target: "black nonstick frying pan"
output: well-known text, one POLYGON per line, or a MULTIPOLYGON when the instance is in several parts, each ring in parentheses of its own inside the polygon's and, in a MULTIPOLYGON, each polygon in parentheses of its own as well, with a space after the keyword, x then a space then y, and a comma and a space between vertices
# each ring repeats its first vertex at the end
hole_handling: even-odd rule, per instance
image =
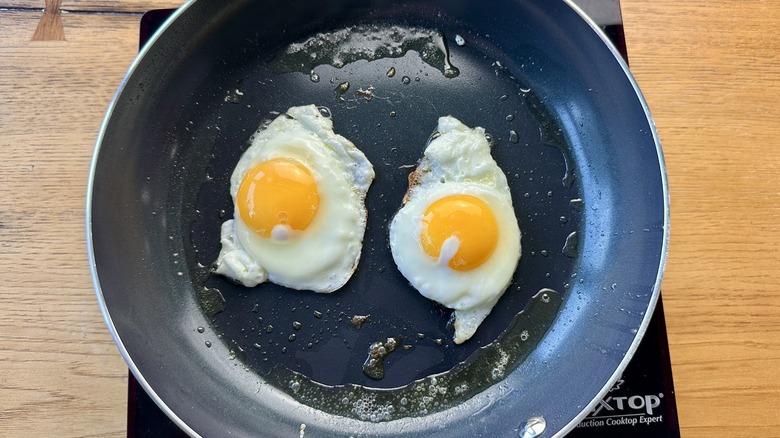
POLYGON ((133 374, 157 403, 182 429, 195 436, 554 436, 572 429, 619 377, 644 332, 658 296, 668 241, 669 207, 661 149, 646 105, 626 66, 598 29, 566 1, 258 1, 198 1, 184 4, 139 53, 109 110, 97 142, 90 178, 87 214, 88 241, 94 282, 106 322, 133 374), (297 291, 270 284, 244 289, 210 272, 219 251, 219 224, 233 216, 228 180, 253 131, 292 106, 315 104, 331 115, 335 131, 353 141, 373 163, 377 176, 367 196, 368 222, 359 268, 344 288, 331 294, 297 291), (522 234, 522 257, 509 289, 470 341, 453 345, 448 309, 421 297, 396 270, 388 245, 388 223, 401 205, 410 170, 419 159, 440 115, 450 115, 490 133, 493 156, 507 175, 522 234), (363 369, 371 343, 394 338, 399 346, 383 360, 384 378, 370 378, 363 369))

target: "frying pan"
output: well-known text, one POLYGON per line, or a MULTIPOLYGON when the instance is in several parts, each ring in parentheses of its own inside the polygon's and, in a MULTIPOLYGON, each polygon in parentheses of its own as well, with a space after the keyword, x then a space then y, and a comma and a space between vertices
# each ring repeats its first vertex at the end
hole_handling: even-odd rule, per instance
POLYGON ((182 6, 140 52, 112 102, 99 135, 91 169, 87 211, 88 247, 98 300, 112 336, 136 378, 166 414, 192 436, 558 436, 572 429, 619 377, 644 332, 658 296, 668 240, 668 198, 661 150, 648 109, 624 62, 594 25, 567 1, 476 1, 214 1, 198 0, 182 6), (219 250, 219 225, 233 215, 227 181, 254 130, 291 106, 315 104, 331 114, 335 131, 352 140, 372 161, 377 175, 366 201, 369 218, 359 268, 342 290, 329 294, 290 290, 269 283, 246 289, 210 273, 219 250), (453 115, 470 126, 482 126, 491 134, 493 156, 507 175, 522 234, 522 257, 509 288, 473 338, 462 345, 452 344, 448 309, 422 298, 395 269, 388 246, 387 228, 405 193, 408 175, 442 115, 453 115), (347 33, 358 40, 395 32, 410 45, 335 60, 340 49, 325 44, 347 33), (402 345, 384 359, 384 379, 369 379, 362 367, 371 343, 393 337, 402 345), (305 42, 322 42, 320 53, 295 52, 305 42))

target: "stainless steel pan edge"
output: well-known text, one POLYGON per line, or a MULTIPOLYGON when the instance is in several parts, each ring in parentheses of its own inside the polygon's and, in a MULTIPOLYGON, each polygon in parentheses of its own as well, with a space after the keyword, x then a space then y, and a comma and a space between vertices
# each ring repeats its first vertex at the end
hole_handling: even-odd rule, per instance
POLYGON ((661 260, 653 290, 649 308, 644 317, 638 330, 637 335, 620 364, 612 375, 589 405, 585 407, 579 415, 573 419, 555 436, 560 438, 576 427, 599 403, 606 395, 620 377, 632 358, 646 331, 661 293, 662 280, 665 272, 668 255, 668 248, 670 236, 670 221, 671 217, 669 188, 664 157, 659 136, 649 107, 627 63, 598 24, 593 21, 573 0, 564 0, 570 7, 582 17, 610 50, 618 63, 624 71, 641 103, 650 125, 651 132, 656 148, 658 159, 661 169, 661 175, 664 204, 664 221, 663 225, 664 235, 661 252, 661 260))
POLYGON ((108 107, 97 136, 89 172, 86 199, 86 213, 85 218, 88 259, 93 285, 102 316, 113 339, 120 353, 131 372, 158 407, 182 429, 187 434, 194 437, 200 436, 165 404, 138 369, 118 333, 107 308, 96 266, 92 232, 92 214, 93 184, 101 146, 105 133, 106 127, 110 120, 118 100, 125 88, 128 79, 136 70, 139 64, 151 47, 174 21, 186 11, 196 0, 188 0, 172 14, 150 38, 148 42, 141 49, 132 62, 119 85, 108 107))

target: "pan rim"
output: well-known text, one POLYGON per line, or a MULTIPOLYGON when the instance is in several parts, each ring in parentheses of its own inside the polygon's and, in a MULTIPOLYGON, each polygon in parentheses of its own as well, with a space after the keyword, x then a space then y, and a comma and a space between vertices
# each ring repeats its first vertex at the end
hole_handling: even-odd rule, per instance
POLYGON ((572 0, 564 0, 591 28, 607 47, 625 74, 631 85, 648 121, 653 140, 656 150, 660 172, 664 212, 663 225, 663 238, 658 270, 648 307, 640 325, 637 329, 637 333, 622 360, 606 383, 589 404, 557 433, 553 437, 562 437, 575 428, 604 397, 620 377, 633 357, 646 332, 661 293, 661 284, 665 271, 668 255, 668 247, 670 236, 670 200, 666 167, 662 149, 656 126, 648 105, 626 61, 598 24, 589 16, 572 0))
POLYGON ((101 147, 107 127, 112 117, 120 96, 125 88, 129 79, 134 73, 150 49, 161 36, 196 0, 187 0, 184 4, 175 10, 152 35, 135 56, 122 79, 108 107, 97 136, 90 166, 87 187, 85 211, 86 215, 85 224, 89 266, 93 285, 100 310, 109 332, 126 364, 138 382, 158 407, 183 431, 191 437, 201 437, 167 405, 152 387, 140 371, 127 350, 120 336, 108 310, 97 271, 92 233, 92 211, 93 189, 101 147))
MULTIPOLYGON (((129 78, 134 73, 149 50, 167 29, 197 1, 188 0, 172 14, 152 36, 136 56, 128 69, 110 103, 102 122, 96 141, 89 172, 86 201, 86 231, 88 255, 92 280, 101 313, 111 335, 128 367, 141 385, 158 407, 179 427, 190 436, 200 436, 173 411, 160 397, 141 373, 126 348, 108 311, 97 271, 92 235, 93 187, 100 152, 108 124, 112 117, 119 98, 126 86, 129 78)), ((628 79, 644 112, 656 150, 660 172, 663 201, 663 237, 659 265, 648 308, 633 340, 622 360, 607 382, 586 407, 553 436, 562 436, 571 431, 604 396, 620 376, 632 358, 648 327, 652 314, 660 295, 662 279, 666 268, 670 235, 670 200, 666 168, 660 141, 655 124, 646 101, 626 62, 598 25, 572 0, 564 0, 593 30, 608 48, 628 79)))

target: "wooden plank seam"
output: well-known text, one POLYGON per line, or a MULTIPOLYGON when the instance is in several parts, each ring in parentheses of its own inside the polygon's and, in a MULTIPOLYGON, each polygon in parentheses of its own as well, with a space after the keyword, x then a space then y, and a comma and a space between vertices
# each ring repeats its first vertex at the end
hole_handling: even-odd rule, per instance
POLYGON ((64 27, 62 19, 61 7, 61 0, 45 0, 45 9, 42 17, 37 26, 32 39, 34 41, 65 41, 64 27))

